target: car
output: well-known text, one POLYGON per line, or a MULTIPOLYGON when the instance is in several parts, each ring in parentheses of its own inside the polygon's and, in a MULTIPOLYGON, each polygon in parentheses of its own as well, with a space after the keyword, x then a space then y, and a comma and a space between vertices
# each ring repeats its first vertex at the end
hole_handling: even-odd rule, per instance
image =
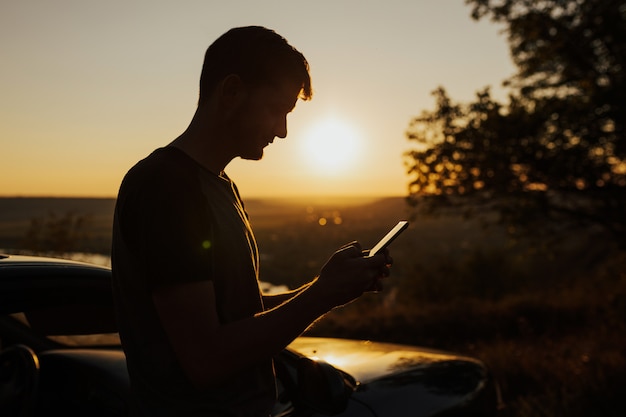
MULTIPOLYGON (((0 255, 0 416, 126 416, 128 411, 129 383, 124 352, 120 346, 112 300, 110 268, 71 260, 19 255, 0 255)), ((334 415, 367 417, 416 416, 492 416, 498 413, 500 402, 497 385, 484 363, 471 357, 413 346, 337 338, 299 337, 275 357, 279 397, 273 415, 277 417, 334 415)))

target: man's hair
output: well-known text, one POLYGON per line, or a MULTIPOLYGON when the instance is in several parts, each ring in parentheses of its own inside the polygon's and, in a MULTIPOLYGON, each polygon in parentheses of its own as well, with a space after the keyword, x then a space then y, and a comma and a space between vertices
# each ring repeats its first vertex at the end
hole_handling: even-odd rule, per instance
POLYGON ((290 45, 284 38, 272 30, 257 26, 234 28, 225 33, 212 43, 206 51, 200 81, 200 90, 199 105, 204 104, 220 82, 229 75, 234 74, 239 76, 246 85, 253 86, 276 83, 283 80, 287 80, 300 83, 301 87, 299 98, 306 100, 312 98, 312 89, 308 63, 303 54, 290 45))

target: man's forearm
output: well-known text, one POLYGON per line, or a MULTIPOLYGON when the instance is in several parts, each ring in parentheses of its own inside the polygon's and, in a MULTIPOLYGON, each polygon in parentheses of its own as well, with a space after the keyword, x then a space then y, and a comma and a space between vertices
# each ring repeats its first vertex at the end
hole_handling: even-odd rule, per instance
POLYGON ((294 297, 307 288, 311 285, 312 281, 307 283, 296 289, 284 292, 272 294, 262 294, 265 311, 275 308, 294 297))

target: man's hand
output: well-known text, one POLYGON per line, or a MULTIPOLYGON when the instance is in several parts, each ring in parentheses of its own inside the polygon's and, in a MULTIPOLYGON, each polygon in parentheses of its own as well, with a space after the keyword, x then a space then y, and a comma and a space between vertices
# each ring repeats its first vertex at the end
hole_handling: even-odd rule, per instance
POLYGON ((353 242, 342 247, 334 253, 321 270, 320 276, 314 285, 322 294, 325 300, 331 304, 331 308, 349 303, 367 291, 380 291, 382 287, 382 279, 388 276, 392 260, 387 251, 378 254, 370 258, 364 257, 365 253, 358 242, 353 242))

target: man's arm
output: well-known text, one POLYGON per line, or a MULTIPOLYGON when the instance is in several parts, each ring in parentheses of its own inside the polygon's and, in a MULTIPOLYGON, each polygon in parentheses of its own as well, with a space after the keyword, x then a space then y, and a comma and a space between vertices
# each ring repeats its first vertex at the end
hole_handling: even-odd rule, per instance
POLYGON ((362 257, 360 248, 353 245, 336 252, 322 269, 320 276, 292 297, 272 308, 249 318, 223 325, 219 321, 216 309, 215 294, 212 283, 208 281, 161 287, 153 292, 153 301, 166 333, 183 368, 192 383, 199 388, 208 388, 261 360, 272 357, 303 332, 312 323, 331 309, 354 300, 370 287, 373 281, 387 274, 385 254, 369 258, 362 257))
POLYGON ((274 308, 294 297, 302 291, 309 287, 312 284, 309 282, 296 289, 284 292, 269 294, 262 294, 263 301, 265 310, 269 310, 274 308))

